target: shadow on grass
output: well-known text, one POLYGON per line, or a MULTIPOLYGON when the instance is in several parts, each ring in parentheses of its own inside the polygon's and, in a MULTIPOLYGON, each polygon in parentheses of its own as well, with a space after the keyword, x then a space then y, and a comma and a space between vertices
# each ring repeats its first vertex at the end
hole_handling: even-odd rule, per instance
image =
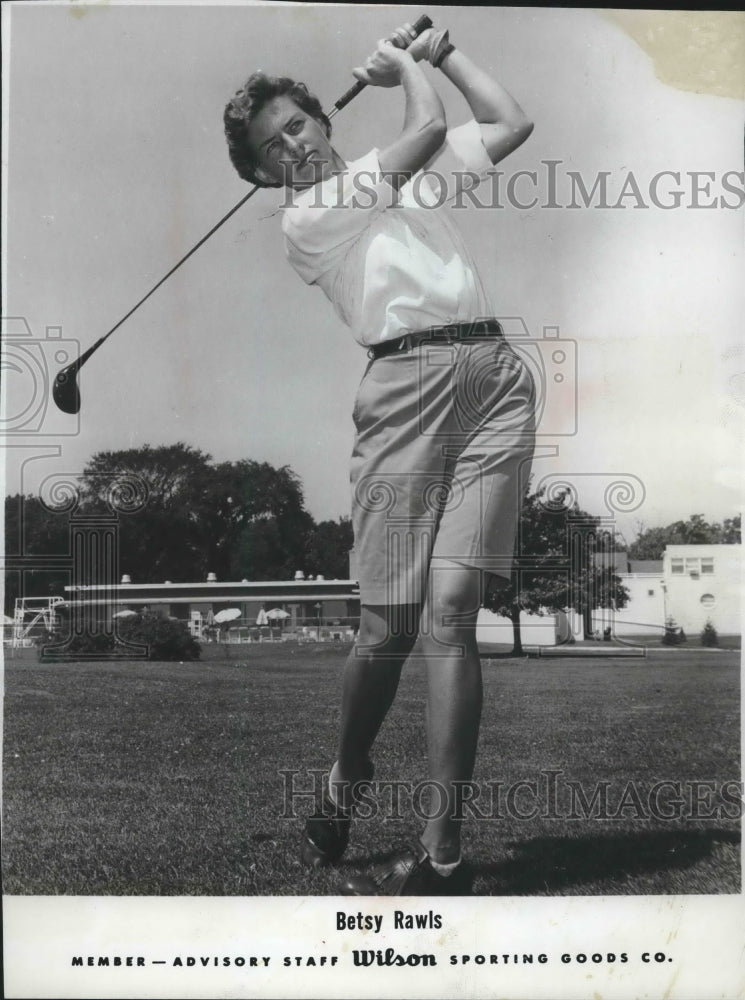
MULTIPOLYGON (((668 871, 689 869, 712 856, 715 844, 740 844, 740 833, 730 830, 712 829, 693 831, 648 832, 620 835, 571 838, 540 837, 524 842, 510 842, 507 846, 516 852, 509 860, 492 864, 474 863, 478 895, 535 895, 608 880, 620 882, 626 879, 668 871)), ((738 892, 738 884, 719 891, 738 892)), ((688 892, 713 891, 691 888, 688 892)))

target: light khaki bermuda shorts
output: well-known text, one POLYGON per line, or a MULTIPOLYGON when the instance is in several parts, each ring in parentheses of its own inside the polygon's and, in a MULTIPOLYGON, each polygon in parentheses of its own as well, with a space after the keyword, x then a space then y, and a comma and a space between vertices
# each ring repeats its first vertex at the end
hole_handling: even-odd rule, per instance
POLYGON ((535 385, 526 365, 502 336, 487 340, 446 343, 425 342, 412 350, 389 355, 370 362, 359 387, 353 414, 356 433, 351 465, 352 513, 361 601, 364 605, 424 604, 430 575, 440 564, 458 563, 496 576, 510 577, 518 518, 528 482, 535 441, 535 385))

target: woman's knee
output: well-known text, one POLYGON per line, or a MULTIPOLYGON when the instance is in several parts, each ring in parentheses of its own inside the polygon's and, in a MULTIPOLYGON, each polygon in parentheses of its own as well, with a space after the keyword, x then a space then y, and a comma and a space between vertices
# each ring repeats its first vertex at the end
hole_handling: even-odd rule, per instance
POLYGON ((399 605, 388 607, 363 607, 361 611, 360 626, 356 646, 358 655, 368 655, 377 658, 393 656, 408 656, 418 636, 420 610, 418 606, 410 605, 399 605))
POLYGON ((425 636, 441 642, 457 640, 461 641, 475 636, 476 623, 481 603, 481 575, 479 569, 452 564, 446 568, 439 569, 432 574, 428 596, 422 620, 421 634, 424 642, 425 636))

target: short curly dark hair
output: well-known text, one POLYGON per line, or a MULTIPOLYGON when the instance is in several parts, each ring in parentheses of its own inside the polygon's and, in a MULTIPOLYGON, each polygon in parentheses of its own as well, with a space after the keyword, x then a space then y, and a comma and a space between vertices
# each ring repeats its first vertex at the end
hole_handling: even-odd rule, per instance
POLYGON ((258 178, 255 171, 257 166, 249 140, 248 131, 251 122, 268 102, 279 96, 288 96, 306 113, 322 124, 329 138, 331 133, 331 122, 323 111, 320 101, 309 92, 305 84, 286 77, 272 77, 256 71, 250 76, 242 89, 238 91, 226 106, 223 118, 230 159, 241 178, 262 187, 280 187, 281 183, 271 184, 258 178))

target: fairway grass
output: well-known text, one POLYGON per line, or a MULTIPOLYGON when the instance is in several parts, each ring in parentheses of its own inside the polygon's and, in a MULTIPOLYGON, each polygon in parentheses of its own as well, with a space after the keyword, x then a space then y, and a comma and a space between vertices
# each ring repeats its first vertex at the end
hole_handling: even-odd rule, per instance
MULTIPOLYGON (((293 771, 296 790, 310 789, 313 769, 326 770, 334 758, 341 676, 346 648, 265 646, 231 649, 230 658, 183 664, 142 662, 47 664, 10 660, 5 663, 3 878, 7 894, 130 895, 297 895, 334 893, 338 871, 307 872, 298 861, 299 833, 311 806, 308 795, 295 800, 296 817, 288 817, 287 788, 293 771)), ((723 784, 740 782, 739 719, 739 654, 732 651, 674 653, 665 649, 642 658, 484 659, 485 702, 475 783, 481 796, 464 831, 464 851, 474 867, 477 895, 548 895, 733 893, 740 890, 740 811, 720 796, 723 784), (605 819, 577 805, 577 782, 589 803, 599 782, 606 783, 605 819), (674 806, 674 785, 649 809, 649 791, 659 781, 680 782, 680 806, 674 806)), ((426 778, 423 665, 415 656, 405 669, 398 696, 374 751, 377 779, 406 781, 410 790, 426 778)), ((405 790, 397 818, 388 788, 379 791, 375 816, 356 820, 342 871, 359 870, 419 831, 405 790)))

